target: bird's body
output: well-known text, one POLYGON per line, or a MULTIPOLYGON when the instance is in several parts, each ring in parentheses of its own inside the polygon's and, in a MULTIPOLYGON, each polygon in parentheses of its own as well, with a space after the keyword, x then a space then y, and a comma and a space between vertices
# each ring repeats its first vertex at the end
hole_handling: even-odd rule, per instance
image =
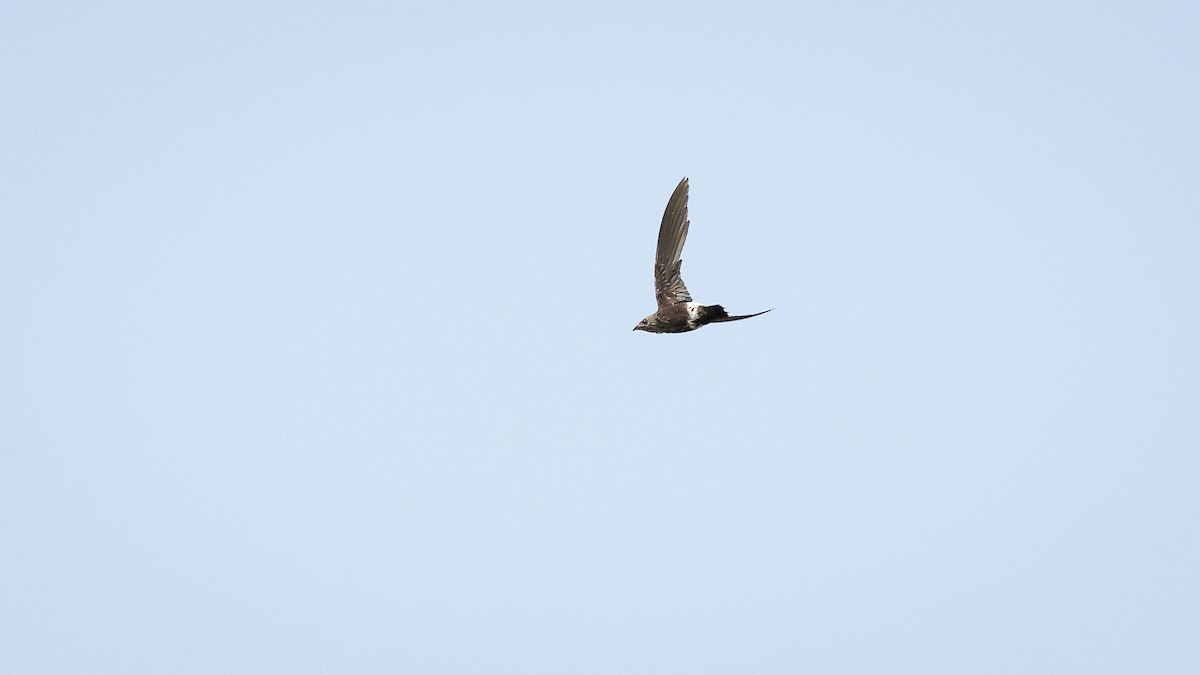
POLYGON ((678 185, 668 203, 660 227, 654 273, 656 297, 658 309, 655 313, 643 319, 634 329, 657 333, 678 333, 691 331, 709 323, 734 321, 757 316, 771 310, 746 315, 730 316, 721 305, 705 306, 693 301, 680 276, 682 249, 686 239, 690 222, 687 215, 688 180, 685 176, 678 185))
POLYGON ((635 329, 659 333, 678 333, 691 331, 709 323, 733 321, 757 316, 771 310, 740 316, 730 316, 721 305, 704 306, 693 301, 677 303, 661 308, 655 313, 642 320, 635 329))

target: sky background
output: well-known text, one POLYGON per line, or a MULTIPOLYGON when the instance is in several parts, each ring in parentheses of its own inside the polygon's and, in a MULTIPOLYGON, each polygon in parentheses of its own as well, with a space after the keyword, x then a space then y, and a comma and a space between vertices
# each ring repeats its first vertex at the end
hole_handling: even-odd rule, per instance
POLYGON ((0 7, 0 665, 6 673, 1200 673, 1200 5, 1194 2, 511 3, 69 2, 9 0, 0 7), (691 177, 691 231, 682 274, 697 301, 767 316, 674 336, 631 331, 653 309, 652 260, 661 212, 680 177, 691 177))

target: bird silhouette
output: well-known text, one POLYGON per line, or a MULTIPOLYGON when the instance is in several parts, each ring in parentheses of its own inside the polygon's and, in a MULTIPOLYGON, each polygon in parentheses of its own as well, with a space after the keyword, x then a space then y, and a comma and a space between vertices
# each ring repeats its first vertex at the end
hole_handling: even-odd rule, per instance
POLYGON ((668 202, 659 231, 654 271, 655 294, 659 310, 640 321, 633 329, 656 333, 678 333, 692 331, 710 323, 736 321, 760 315, 772 310, 766 310, 752 314, 732 316, 720 305, 702 305, 693 301, 680 275, 682 250, 686 240, 690 223, 688 219, 688 198, 689 184, 686 176, 679 183, 668 202))

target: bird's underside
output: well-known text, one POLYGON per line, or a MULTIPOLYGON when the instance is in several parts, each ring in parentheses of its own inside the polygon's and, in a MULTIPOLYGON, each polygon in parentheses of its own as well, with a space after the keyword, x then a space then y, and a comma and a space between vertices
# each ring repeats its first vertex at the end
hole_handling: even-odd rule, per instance
POLYGON ((769 310, 747 315, 730 316, 721 305, 705 306, 695 302, 679 303, 662 308, 642 321, 635 330, 643 330, 658 333, 678 333, 692 331, 710 323, 737 321, 753 317, 765 313, 769 310))
POLYGON ((721 305, 701 305, 693 301, 681 278, 681 254, 689 228, 687 206, 689 185, 686 176, 678 185, 668 202, 659 231, 654 272, 655 292, 658 308, 655 313, 643 319, 634 329, 657 333, 677 333, 691 331, 709 323, 734 321, 758 316, 770 310, 744 315, 730 316, 721 305))

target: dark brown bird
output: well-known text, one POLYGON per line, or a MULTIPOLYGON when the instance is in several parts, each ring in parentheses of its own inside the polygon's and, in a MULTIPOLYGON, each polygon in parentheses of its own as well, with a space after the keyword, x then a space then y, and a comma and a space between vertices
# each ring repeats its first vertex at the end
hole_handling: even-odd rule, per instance
POLYGON ((746 315, 730 316, 721 305, 704 306, 693 301, 680 276, 682 249, 686 240, 689 224, 687 206, 689 185, 686 176, 680 182, 668 202, 659 231, 654 272, 655 291, 658 309, 655 313, 641 320, 633 329, 657 333, 680 333, 694 330, 709 323, 734 321, 758 316, 771 310, 746 315))

